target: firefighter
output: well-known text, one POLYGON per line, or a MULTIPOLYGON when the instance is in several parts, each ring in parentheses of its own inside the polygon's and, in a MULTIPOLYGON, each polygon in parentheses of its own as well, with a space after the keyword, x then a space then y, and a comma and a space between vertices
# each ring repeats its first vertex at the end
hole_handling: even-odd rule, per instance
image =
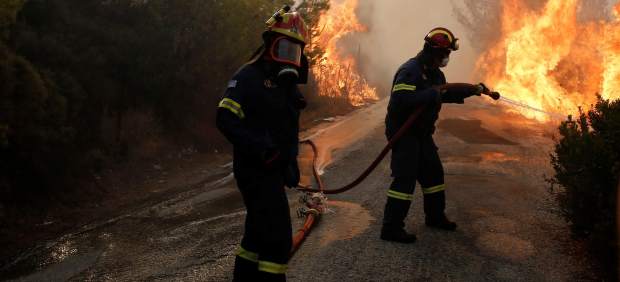
POLYGON ((455 230, 457 225, 445 216, 445 194, 444 171, 432 136, 435 130, 434 124, 438 118, 442 103, 454 103, 463 104, 465 98, 490 92, 482 83, 477 85, 467 84, 447 84, 444 74, 440 69, 448 65, 451 52, 459 49, 458 40, 450 30, 443 28, 435 28, 426 35, 423 50, 415 57, 409 60, 399 68, 394 78, 386 119, 386 135, 389 140, 401 127, 412 113, 423 107, 423 111, 415 123, 393 147, 391 165, 393 181, 388 191, 380 239, 405 243, 415 243, 416 236, 405 231, 404 222, 411 204, 416 181, 421 185, 424 199, 425 225, 444 230, 455 230))
POLYGON ((292 227, 285 187, 297 187, 299 180, 299 172, 297 164, 299 121, 300 111, 307 105, 297 86, 307 82, 308 64, 303 52, 304 47, 308 39, 307 27, 302 17, 296 12, 291 12, 289 7, 283 7, 267 23, 267 29, 263 34, 263 44, 247 63, 241 67, 229 82, 224 97, 219 104, 216 121, 219 129, 234 146, 233 171, 247 211, 244 234, 236 256, 233 281, 286 281, 285 273, 292 243, 292 227))

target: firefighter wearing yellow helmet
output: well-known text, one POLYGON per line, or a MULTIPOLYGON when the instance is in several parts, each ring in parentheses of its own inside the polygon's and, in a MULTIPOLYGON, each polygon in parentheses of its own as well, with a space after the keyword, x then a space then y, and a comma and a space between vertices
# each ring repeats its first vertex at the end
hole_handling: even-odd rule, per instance
POLYGON ((297 187, 300 175, 297 163, 299 123, 300 111, 307 105, 297 86, 306 82, 308 73, 308 62, 302 51, 308 39, 308 30, 301 16, 285 6, 268 20, 266 30, 263 34, 263 44, 247 63, 240 68, 229 82, 224 96, 219 105, 216 121, 219 129, 232 144, 234 149, 233 168, 236 181, 247 210, 244 235, 237 252, 233 281, 286 281, 285 273, 292 243, 292 228, 285 186, 290 188, 297 187))
POLYGON ((450 30, 443 28, 435 28, 426 35, 423 50, 415 57, 409 60, 400 67, 394 77, 386 119, 386 134, 389 140, 400 129, 411 114, 419 108, 425 108, 416 122, 393 147, 391 165, 393 180, 387 192, 387 202, 385 208, 380 239, 404 243, 412 243, 416 241, 416 235, 405 232, 404 221, 410 208, 416 181, 420 184, 424 197, 425 222, 427 226, 444 230, 455 230, 457 225, 448 219, 445 213, 445 192, 444 171, 432 136, 435 130, 434 124, 438 118, 442 103, 454 103, 463 104, 465 99, 471 96, 492 93, 482 84, 473 85, 464 83, 447 84, 445 76, 440 69, 448 65, 451 52, 459 50, 458 40, 450 30))

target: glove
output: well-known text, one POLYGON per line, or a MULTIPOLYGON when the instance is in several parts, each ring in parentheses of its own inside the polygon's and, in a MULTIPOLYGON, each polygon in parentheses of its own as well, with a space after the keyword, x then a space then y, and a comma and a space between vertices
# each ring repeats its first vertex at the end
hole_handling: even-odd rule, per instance
POLYGON ((478 92, 477 96, 480 96, 482 94, 486 94, 488 95, 491 91, 484 83, 480 83, 476 86, 478 87, 478 92))
MULTIPOLYGON (((478 86, 479 87, 481 88, 481 92, 479 93, 487 95, 496 100, 500 99, 501 96, 499 92, 495 92, 490 90, 484 83, 479 83, 478 86)), ((480 96, 480 95, 481 94, 477 95, 480 96)))
POLYGON ((300 178, 300 174, 297 162, 296 160, 290 162, 290 163, 287 167, 285 173, 285 185, 289 188, 295 188, 299 186, 300 178))

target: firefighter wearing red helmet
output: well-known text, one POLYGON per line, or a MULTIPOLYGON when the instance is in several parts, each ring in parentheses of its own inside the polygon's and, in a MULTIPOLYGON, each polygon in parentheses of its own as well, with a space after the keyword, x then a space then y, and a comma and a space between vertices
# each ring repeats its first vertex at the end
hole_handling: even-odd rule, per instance
POLYGON ((235 178, 247 210, 244 235, 237 252, 233 281, 286 281, 285 273, 292 243, 292 228, 285 186, 290 188, 297 187, 299 180, 299 172, 297 163, 299 123, 300 112, 305 106, 305 101, 297 86, 306 82, 308 73, 308 62, 302 51, 308 39, 308 31, 303 19, 298 13, 291 12, 289 7, 283 7, 267 23, 267 28, 263 35, 263 44, 247 63, 240 68, 229 82, 224 96, 219 105, 216 121, 219 129, 234 146, 233 167, 235 178))
POLYGON ((427 226, 444 230, 455 230, 457 225, 448 219, 445 213, 445 194, 444 171, 432 136, 435 130, 434 124, 438 118, 442 103, 454 103, 463 104, 465 99, 472 96, 491 92, 482 84, 447 84, 444 74, 440 69, 448 65, 451 52, 459 50, 458 40, 450 30, 443 28, 435 28, 426 35, 423 50, 415 57, 409 60, 398 69, 394 78, 386 119, 386 135, 389 140, 398 131, 413 112, 420 108, 425 108, 416 122, 393 147, 391 165, 393 181, 387 193, 387 202, 385 208, 380 239, 405 243, 414 243, 417 236, 406 232, 404 222, 410 207, 416 182, 420 184, 424 197, 425 222, 427 226))

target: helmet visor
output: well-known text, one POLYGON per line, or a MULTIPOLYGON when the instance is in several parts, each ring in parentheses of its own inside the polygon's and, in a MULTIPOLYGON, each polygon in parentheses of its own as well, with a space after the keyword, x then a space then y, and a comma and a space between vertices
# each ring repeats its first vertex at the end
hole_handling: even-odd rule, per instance
POLYGON ((299 67, 301 66, 302 49, 302 45, 298 43, 292 41, 285 37, 280 37, 274 41, 271 50, 271 55, 274 60, 281 63, 290 64, 299 67))

